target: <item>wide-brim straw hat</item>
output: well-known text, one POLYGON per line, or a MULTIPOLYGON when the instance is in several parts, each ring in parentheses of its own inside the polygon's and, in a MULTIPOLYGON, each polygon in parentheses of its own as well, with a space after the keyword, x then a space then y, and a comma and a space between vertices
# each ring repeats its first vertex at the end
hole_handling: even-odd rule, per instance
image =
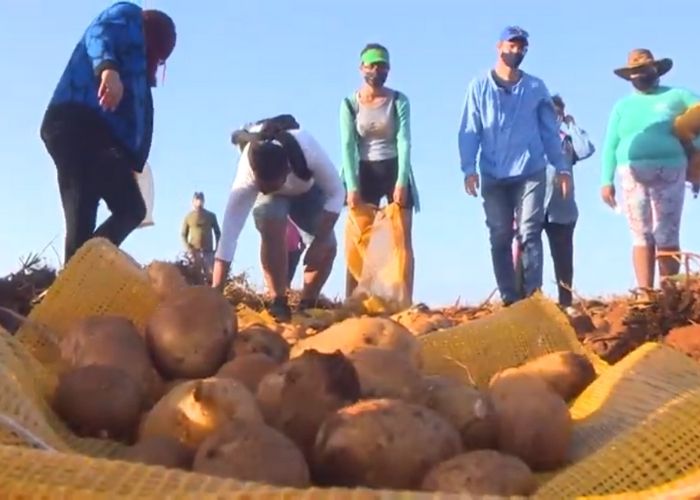
POLYGON ((655 59, 651 51, 647 49, 633 49, 628 56, 627 65, 621 68, 615 69, 614 73, 618 76, 626 80, 630 80, 632 75, 639 73, 639 70, 645 67, 652 66, 656 68, 659 77, 669 72, 673 66, 673 61, 669 58, 655 59))

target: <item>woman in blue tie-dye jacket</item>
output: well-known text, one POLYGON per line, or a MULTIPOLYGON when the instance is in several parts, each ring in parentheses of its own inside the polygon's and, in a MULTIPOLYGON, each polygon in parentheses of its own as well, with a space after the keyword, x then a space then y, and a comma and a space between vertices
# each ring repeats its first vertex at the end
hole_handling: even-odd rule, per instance
POLYGON ((128 2, 118 2, 103 11, 88 27, 76 46, 52 96, 41 127, 41 137, 56 166, 59 189, 66 222, 65 261, 69 260, 81 245, 94 236, 105 237, 118 246, 144 220, 146 208, 136 180, 136 174, 142 171, 150 150, 153 127, 153 106, 151 89, 156 83, 156 71, 172 53, 176 38, 174 22, 165 14, 155 10, 147 10, 128 2), (98 206, 103 198, 112 215, 95 231, 98 206))

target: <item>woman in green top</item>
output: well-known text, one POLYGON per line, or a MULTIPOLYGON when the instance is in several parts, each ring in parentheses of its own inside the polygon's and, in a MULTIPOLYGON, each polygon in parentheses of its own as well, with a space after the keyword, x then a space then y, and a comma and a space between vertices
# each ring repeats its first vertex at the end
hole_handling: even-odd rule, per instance
MULTIPOLYGON (((405 280, 409 299, 412 299, 414 264, 411 235, 413 210, 419 210, 418 196, 411 166, 410 108, 408 98, 402 93, 384 86, 391 66, 388 50, 380 44, 369 44, 362 50, 360 70, 365 81, 360 89, 342 101, 340 111, 340 128, 342 151, 342 174, 347 191, 347 204, 351 208, 364 204, 380 205, 382 199, 386 197, 389 202, 394 202, 403 208, 402 213, 405 230, 404 242, 407 258, 405 280)), ((348 272, 347 295, 351 294, 357 284, 348 272)))
MULTIPOLYGON (((686 171, 692 148, 681 143, 674 133, 674 120, 700 99, 687 90, 659 85, 660 77, 669 71, 673 64, 671 59, 655 60, 651 52, 645 49, 635 49, 628 55, 628 66, 615 70, 615 74, 631 82, 635 92, 624 97, 615 104, 610 117, 604 144, 601 195, 605 203, 616 209, 614 178, 616 170, 620 175, 624 209, 633 237, 633 261, 638 287, 648 289, 653 287, 657 253, 679 251, 680 224, 685 194, 686 171)), ((678 274, 680 263, 673 257, 668 255, 658 258, 660 278, 678 274)))

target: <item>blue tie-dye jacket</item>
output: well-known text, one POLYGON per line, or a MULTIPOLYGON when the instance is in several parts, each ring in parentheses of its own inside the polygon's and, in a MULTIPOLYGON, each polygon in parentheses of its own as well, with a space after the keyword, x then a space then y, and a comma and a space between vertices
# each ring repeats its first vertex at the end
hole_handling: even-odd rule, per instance
POLYGON ((129 2, 118 2, 103 11, 89 26, 75 48, 50 102, 50 106, 70 103, 83 105, 95 110, 108 125, 117 141, 133 155, 136 163, 135 170, 141 171, 150 151, 153 127, 153 106, 150 86, 147 80, 145 46, 142 12, 141 7, 129 2), (109 67, 118 70, 124 89, 123 98, 115 111, 105 111, 100 107, 97 96, 101 72, 109 67))

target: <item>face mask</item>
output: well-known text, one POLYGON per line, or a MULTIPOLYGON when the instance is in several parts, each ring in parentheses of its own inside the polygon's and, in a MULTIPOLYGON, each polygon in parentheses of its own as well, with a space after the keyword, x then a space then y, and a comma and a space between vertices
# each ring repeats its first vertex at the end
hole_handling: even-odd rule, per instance
POLYGON ((385 72, 377 72, 375 73, 369 73, 364 75, 365 82, 369 85, 374 88, 378 88, 382 87, 385 83, 389 74, 385 72))
POLYGON ((501 53, 501 59, 505 65, 512 69, 517 69, 522 62, 524 58, 524 54, 519 52, 514 53, 510 52, 508 53, 501 53))
POLYGON ((657 75, 653 74, 645 74, 631 80, 633 87, 640 91, 646 91, 651 89, 657 86, 659 80, 657 75))

